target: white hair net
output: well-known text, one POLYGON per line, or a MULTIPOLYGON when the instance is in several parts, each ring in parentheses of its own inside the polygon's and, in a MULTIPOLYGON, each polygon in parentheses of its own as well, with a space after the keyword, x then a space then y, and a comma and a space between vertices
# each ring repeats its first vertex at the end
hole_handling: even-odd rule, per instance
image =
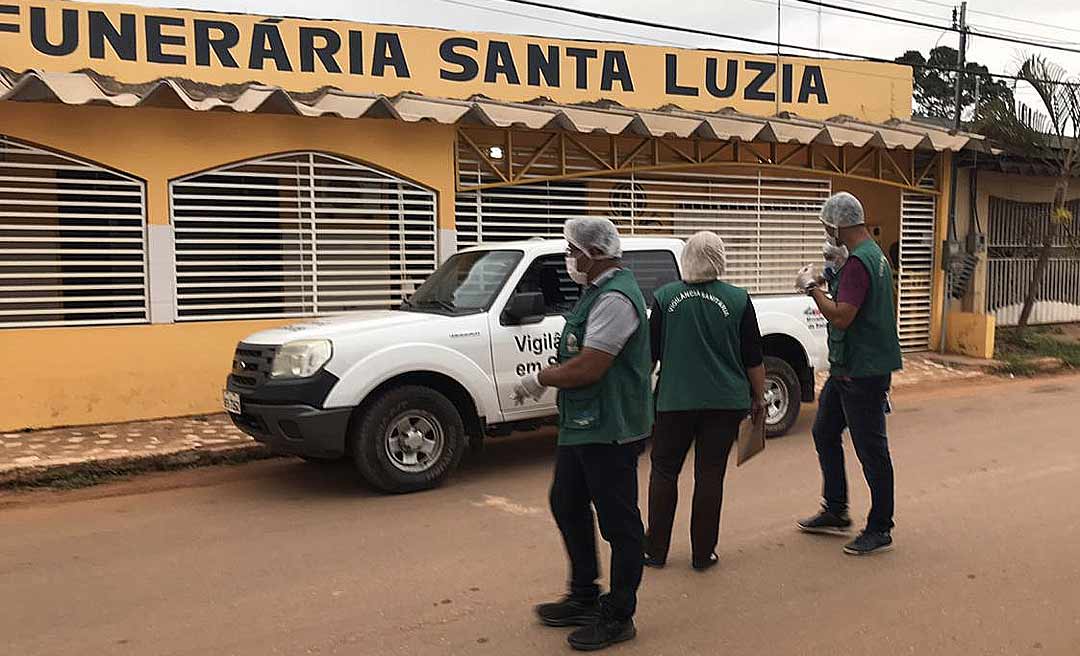
POLYGON ((684 282, 695 283, 707 282, 719 279, 726 271, 726 251, 723 239, 713 232, 703 231, 696 233, 689 238, 682 252, 681 261, 684 282))
POLYGON ((820 219, 826 226, 837 229, 864 224, 865 220, 864 211, 861 203, 855 196, 847 192, 840 192, 830 197, 823 206, 820 215, 820 219))
POLYGON ((598 217, 583 217, 570 219, 565 222, 563 232, 567 241, 594 259, 609 259, 620 258, 622 254, 621 240, 617 228, 610 219, 598 217))

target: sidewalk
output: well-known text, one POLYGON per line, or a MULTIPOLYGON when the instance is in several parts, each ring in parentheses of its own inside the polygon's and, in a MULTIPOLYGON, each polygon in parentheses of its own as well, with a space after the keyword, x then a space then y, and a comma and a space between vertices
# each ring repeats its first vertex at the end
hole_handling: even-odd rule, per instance
MULTIPOLYGON (((22 484, 47 484, 78 476, 99 476, 226 462, 235 462, 271 456, 266 450, 236 428, 224 414, 205 416, 0 434, 0 487, 22 484)), ((987 375, 978 368, 952 366, 936 362, 928 355, 906 357, 904 370, 895 377, 893 386, 900 388, 922 384, 941 383, 978 378, 987 375)), ((819 387, 827 374, 819 374, 819 387)))

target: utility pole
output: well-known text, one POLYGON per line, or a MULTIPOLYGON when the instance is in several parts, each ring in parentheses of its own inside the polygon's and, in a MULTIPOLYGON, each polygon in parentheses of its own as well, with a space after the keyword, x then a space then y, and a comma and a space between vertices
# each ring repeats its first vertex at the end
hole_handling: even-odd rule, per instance
MULTIPOLYGON (((942 353, 946 352, 947 342, 948 313, 951 306, 952 294, 952 281, 956 265, 962 262, 962 255, 956 233, 956 200, 959 168, 956 153, 952 153, 950 183, 947 238, 943 246, 942 264, 944 271, 944 287, 940 347, 942 353)), ((959 133, 962 123, 962 97, 963 71, 966 64, 967 32, 966 15, 967 1, 960 4, 958 21, 956 12, 954 8, 954 26, 959 32, 959 45, 957 56, 954 98, 953 130, 959 133)))

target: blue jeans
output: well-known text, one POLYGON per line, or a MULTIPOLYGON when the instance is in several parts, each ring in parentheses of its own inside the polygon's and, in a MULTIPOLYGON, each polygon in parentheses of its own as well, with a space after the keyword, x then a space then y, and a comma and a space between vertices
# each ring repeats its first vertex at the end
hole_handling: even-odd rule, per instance
POLYGON ((834 513, 847 513, 848 499, 842 436, 844 429, 849 430, 854 448, 862 466, 865 478, 870 489, 872 502, 866 526, 867 531, 890 531, 893 527, 894 501, 894 475, 886 432, 886 417, 887 393, 891 384, 891 374, 886 376, 850 379, 831 377, 821 392, 817 416, 813 428, 813 436, 823 476, 823 493, 825 509, 834 513))

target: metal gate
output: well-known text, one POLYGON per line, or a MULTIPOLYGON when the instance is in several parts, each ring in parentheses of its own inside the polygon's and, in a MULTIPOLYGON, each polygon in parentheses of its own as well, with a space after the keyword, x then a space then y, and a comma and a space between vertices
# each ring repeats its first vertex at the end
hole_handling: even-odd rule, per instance
MULTIPOLYGON (((460 191, 456 199, 457 245, 468 246, 484 241, 504 241, 534 237, 561 237, 565 219, 585 215, 612 216, 625 235, 688 237, 699 230, 711 230, 724 237, 728 256, 728 281, 758 294, 791 294, 794 274, 804 264, 821 260, 822 229, 817 215, 832 189, 828 179, 728 175, 710 171, 668 173, 658 172, 566 180, 460 191)), ((461 177, 487 183, 478 164, 463 159, 461 177)))
POLYGON ((934 264, 936 197, 918 192, 904 191, 901 198, 901 212, 897 293, 898 325, 901 347, 908 352, 929 350, 934 264))
MULTIPOLYGON (((1018 324, 1028 286, 1037 262, 1036 244, 1050 217, 1051 204, 1020 202, 991 196, 989 203, 988 258, 987 275, 987 312, 995 315, 998 325, 1009 326, 1018 324)), ((1056 243, 1033 308, 1030 324, 1058 323, 1080 321, 1080 256, 1071 248, 1063 235, 1056 243)), ((1069 202, 1074 218, 1072 233, 1080 232, 1080 200, 1069 202)))
POLYGON ((176 233, 177 320, 242 319, 261 317, 292 317, 395 306, 410 287, 420 284, 434 269, 436 262, 436 199, 433 191, 364 165, 324 153, 301 152, 250 160, 181 179, 169 184, 172 218, 176 233))

